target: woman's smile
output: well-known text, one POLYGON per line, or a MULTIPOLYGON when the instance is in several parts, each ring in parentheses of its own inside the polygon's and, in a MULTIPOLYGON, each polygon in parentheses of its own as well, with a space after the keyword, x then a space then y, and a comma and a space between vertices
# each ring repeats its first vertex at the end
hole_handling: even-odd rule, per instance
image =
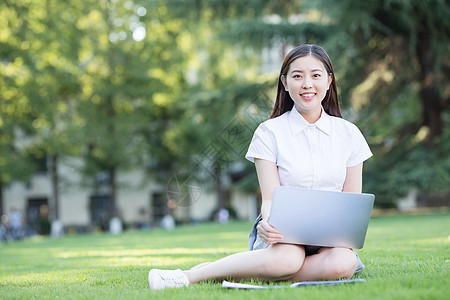
POLYGON ((304 99, 304 100, 309 101, 313 100, 316 94, 315 93, 307 92, 308 93, 303 93, 299 95, 304 99))

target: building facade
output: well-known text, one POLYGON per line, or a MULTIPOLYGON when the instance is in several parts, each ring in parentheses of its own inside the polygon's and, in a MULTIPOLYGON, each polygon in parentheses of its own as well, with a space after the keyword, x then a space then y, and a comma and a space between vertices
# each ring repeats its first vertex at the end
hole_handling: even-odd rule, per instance
MULTIPOLYGON (((76 158, 66 158, 58 163, 58 204, 55 200, 52 177, 49 171, 41 171, 32 176, 29 182, 15 182, 3 189, 3 212, 7 216, 14 212, 19 212, 22 217, 22 222, 35 228, 39 231, 46 230, 38 227, 44 223, 57 219, 62 223, 65 229, 80 232, 98 229, 106 230, 109 221, 112 217, 111 195, 108 187, 101 184, 103 178, 99 179, 101 186, 95 189, 85 184, 79 171, 82 161, 76 158)), ((117 215, 125 225, 136 228, 158 226, 161 219, 170 212, 176 221, 183 223, 209 221, 218 207, 217 196, 210 188, 194 183, 181 185, 177 190, 167 184, 158 183, 147 176, 144 169, 136 169, 131 171, 119 171, 117 175, 117 184, 116 201, 117 215)), ((246 220, 255 219, 258 210, 256 197, 233 191, 230 195, 230 205, 236 213, 236 218, 246 220)))

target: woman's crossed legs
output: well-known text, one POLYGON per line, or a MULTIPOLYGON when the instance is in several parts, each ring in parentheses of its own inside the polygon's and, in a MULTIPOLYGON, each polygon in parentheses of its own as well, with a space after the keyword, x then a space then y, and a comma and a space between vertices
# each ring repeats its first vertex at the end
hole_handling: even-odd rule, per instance
POLYGON ((317 254, 305 256, 305 249, 301 246, 290 244, 274 244, 265 249, 237 253, 226 257, 198 269, 183 271, 191 283, 195 283, 212 279, 217 280, 230 279, 238 281, 242 280, 257 279, 271 281, 279 281, 283 280, 296 281, 333 280, 343 278, 349 278, 353 275, 356 268, 357 262, 356 254, 350 249, 346 248, 321 248, 317 254))

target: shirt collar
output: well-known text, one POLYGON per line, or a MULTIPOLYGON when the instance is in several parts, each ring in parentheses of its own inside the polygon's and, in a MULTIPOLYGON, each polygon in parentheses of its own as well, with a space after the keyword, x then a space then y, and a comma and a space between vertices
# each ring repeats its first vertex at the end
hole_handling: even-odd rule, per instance
POLYGON ((315 126, 329 136, 331 133, 331 119, 330 121, 331 116, 326 113, 322 106, 322 112, 320 118, 313 124, 309 124, 303 117, 296 109, 294 105, 292 109, 289 113, 289 121, 292 135, 295 136, 305 129, 307 127, 311 125, 315 126))

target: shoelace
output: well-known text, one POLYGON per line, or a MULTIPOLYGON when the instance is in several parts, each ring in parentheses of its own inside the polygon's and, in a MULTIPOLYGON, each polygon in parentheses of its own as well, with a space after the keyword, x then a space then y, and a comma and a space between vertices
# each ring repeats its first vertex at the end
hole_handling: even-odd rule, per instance
POLYGON ((185 284, 185 278, 182 273, 179 273, 172 272, 168 273, 164 273, 160 274, 161 278, 166 282, 166 284, 172 285, 172 284, 176 286, 180 286, 185 284))

